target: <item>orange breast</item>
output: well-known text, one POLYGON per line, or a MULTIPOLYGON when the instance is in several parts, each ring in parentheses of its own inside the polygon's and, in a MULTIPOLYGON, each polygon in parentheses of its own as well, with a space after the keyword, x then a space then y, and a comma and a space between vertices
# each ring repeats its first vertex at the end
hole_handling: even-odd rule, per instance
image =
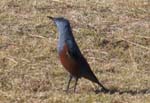
POLYGON ((62 51, 59 53, 60 60, 62 64, 68 72, 72 75, 76 77, 80 77, 80 65, 78 63, 78 61, 77 61, 70 56, 68 52, 68 48, 66 44, 65 44, 62 51))

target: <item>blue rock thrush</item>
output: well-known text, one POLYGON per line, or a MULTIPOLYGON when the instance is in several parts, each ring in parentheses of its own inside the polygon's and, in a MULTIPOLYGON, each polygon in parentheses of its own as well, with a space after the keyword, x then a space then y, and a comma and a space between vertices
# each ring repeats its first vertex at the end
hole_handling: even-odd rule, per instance
POLYGON ((98 84, 102 89, 104 92, 108 92, 108 89, 103 86, 98 80, 92 71, 88 63, 84 57, 81 53, 76 42, 74 38, 70 24, 68 20, 62 17, 59 17, 55 18, 50 16, 46 16, 50 19, 54 21, 54 23, 57 27, 58 33, 59 35, 58 46, 57 48, 60 60, 65 69, 70 73, 69 79, 66 90, 68 93, 69 86, 72 79, 74 77, 76 81, 74 87, 74 92, 75 92, 78 79, 82 77, 83 77, 93 82, 98 84))

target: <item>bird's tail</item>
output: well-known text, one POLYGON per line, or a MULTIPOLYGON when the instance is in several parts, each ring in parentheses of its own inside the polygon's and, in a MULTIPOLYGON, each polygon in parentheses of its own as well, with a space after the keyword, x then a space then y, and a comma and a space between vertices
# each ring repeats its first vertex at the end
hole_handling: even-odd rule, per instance
POLYGON ((85 78, 93 82, 98 84, 104 91, 108 91, 108 89, 104 86, 103 85, 100 81, 99 83, 99 81, 92 71, 90 70, 92 69, 88 69, 88 73, 87 71, 85 75, 82 76, 85 78))
POLYGON ((103 87, 101 88, 105 91, 108 91, 108 89, 103 86, 99 81, 92 71, 89 64, 87 62, 85 58, 83 57, 82 56, 81 63, 83 67, 83 69, 81 69, 81 76, 95 83, 96 83, 101 87, 103 87))

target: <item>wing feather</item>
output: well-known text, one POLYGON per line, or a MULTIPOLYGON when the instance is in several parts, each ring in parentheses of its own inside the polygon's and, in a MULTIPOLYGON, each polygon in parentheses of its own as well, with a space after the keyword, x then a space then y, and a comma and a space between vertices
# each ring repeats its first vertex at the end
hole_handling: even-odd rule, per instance
POLYGON ((65 41, 68 48, 68 54, 66 55, 68 55, 73 58, 73 59, 78 60, 80 56, 80 52, 76 44, 76 43, 71 40, 67 40, 65 41))

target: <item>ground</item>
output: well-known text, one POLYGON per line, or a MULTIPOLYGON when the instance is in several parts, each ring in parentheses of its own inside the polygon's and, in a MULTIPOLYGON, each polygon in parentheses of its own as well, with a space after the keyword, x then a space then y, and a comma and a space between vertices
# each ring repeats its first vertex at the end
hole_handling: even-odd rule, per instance
POLYGON ((0 103, 74 103, 145 103, 149 103, 150 99, 150 14, 150 0, 0 0, 0 103), (68 74, 62 66, 58 58, 56 49, 58 36, 56 29, 52 22, 46 16, 55 16, 53 17, 60 16, 65 17, 69 19, 72 27, 75 38, 80 48, 98 79, 108 88, 115 91, 110 93, 97 92, 98 86, 83 78, 79 80, 76 93, 75 94, 71 88, 69 93, 65 93, 66 82, 68 74))

